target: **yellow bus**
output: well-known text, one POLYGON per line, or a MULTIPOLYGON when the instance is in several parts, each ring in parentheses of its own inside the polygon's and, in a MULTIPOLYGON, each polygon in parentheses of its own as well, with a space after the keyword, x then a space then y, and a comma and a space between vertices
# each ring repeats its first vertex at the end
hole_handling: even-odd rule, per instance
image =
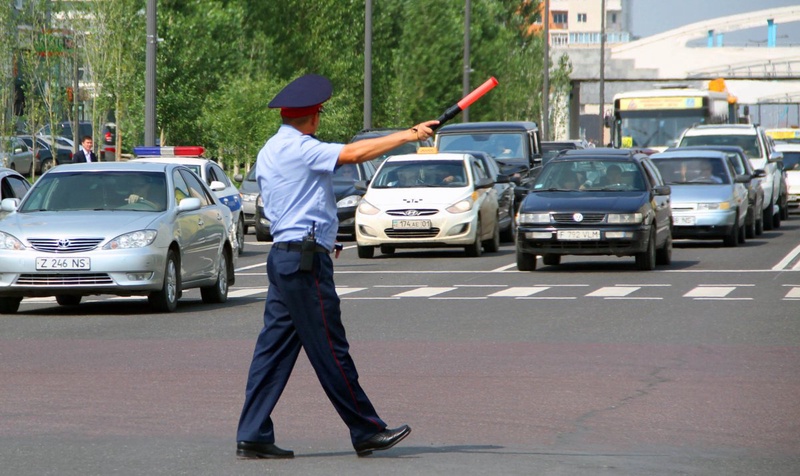
POLYGON ((662 151, 676 144, 683 131, 695 124, 721 124, 738 122, 736 98, 728 93, 723 80, 710 81, 709 89, 698 89, 681 86, 621 93, 614 96, 614 106, 613 119, 607 124, 611 129, 611 141, 613 146, 619 148, 647 148, 662 151))
POLYGON ((777 142, 778 141, 786 143, 792 143, 796 144, 800 143, 800 128, 794 127, 789 128, 782 128, 766 129, 765 133, 777 142))

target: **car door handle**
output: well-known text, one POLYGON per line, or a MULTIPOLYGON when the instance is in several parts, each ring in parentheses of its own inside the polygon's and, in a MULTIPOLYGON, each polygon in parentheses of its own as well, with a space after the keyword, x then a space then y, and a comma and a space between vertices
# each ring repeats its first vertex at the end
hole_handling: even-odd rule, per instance
POLYGON ((204 221, 202 219, 198 219, 198 226, 204 226, 204 221))

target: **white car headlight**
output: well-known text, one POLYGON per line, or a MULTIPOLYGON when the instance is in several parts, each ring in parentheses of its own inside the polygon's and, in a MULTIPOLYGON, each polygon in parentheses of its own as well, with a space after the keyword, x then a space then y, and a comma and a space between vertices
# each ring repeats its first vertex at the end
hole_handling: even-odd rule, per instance
POLYGON ((256 193, 252 193, 250 194, 241 194, 242 198, 243 201, 248 202, 252 202, 256 201, 258 194, 256 193))
POLYGON ((22 242, 13 236, 9 234, 0 232, 0 249, 11 250, 22 250, 26 249, 22 242))
POLYGON ((460 201, 446 208, 446 211, 456 214, 459 213, 463 213, 471 210, 474 204, 474 200, 470 197, 460 201))
POLYGON ((518 224, 522 225, 529 224, 550 224, 550 213, 520 213, 518 216, 518 224))
POLYGON ((337 208, 352 207, 356 206, 361 198, 361 196, 357 195, 351 195, 342 199, 337 202, 337 208))
POLYGON ((697 210, 707 210, 705 211, 714 210, 728 210, 731 206, 730 202, 719 202, 715 203, 697 203, 697 210))
POLYGON ((622 214, 608 214, 608 224, 637 224, 642 222, 643 218, 643 213, 626 213, 622 214))
POLYGON ((367 215, 376 215, 381 211, 375 207, 365 200, 362 199, 358 206, 358 212, 367 215))
POLYGON ((140 248, 148 246, 153 243, 157 235, 156 230, 140 230, 133 232, 127 233, 119 236, 110 241, 102 248, 111 250, 118 249, 123 249, 140 248))

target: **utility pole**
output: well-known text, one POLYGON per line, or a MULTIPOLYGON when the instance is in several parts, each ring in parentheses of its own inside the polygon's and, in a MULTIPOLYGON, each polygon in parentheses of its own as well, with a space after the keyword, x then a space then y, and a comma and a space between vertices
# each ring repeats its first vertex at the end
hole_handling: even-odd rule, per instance
POLYGON ((158 37, 157 36, 157 24, 156 20, 157 0, 147 0, 146 9, 146 56, 145 89, 145 109, 144 142, 145 146, 155 146, 156 128, 156 58, 158 37))
POLYGON ((365 15, 365 53, 364 76, 364 117, 363 128, 368 129, 372 127, 372 70, 371 66, 372 60, 372 0, 366 0, 365 15))
POLYGON ((549 94, 550 90, 549 81, 549 71, 550 67, 549 54, 549 40, 550 0, 544 0, 544 15, 543 19, 544 29, 544 70, 542 94, 542 125, 541 129, 542 135, 542 140, 546 141, 550 140, 549 135, 550 116, 549 111, 549 94))
POLYGON ((600 68, 599 91, 599 111, 600 137, 599 135, 600 146, 605 146, 605 140, 604 136, 605 132, 605 119, 604 108, 605 104, 604 91, 605 47, 605 29, 606 17, 605 0, 601 0, 601 20, 600 43, 600 68))
MULTIPOLYGON (((464 43, 463 68, 462 97, 467 96, 470 92, 470 75, 471 71, 470 64, 470 39, 471 17, 471 0, 465 0, 465 20, 464 43)), ((469 122, 469 108, 467 108, 462 111, 462 122, 469 122)))

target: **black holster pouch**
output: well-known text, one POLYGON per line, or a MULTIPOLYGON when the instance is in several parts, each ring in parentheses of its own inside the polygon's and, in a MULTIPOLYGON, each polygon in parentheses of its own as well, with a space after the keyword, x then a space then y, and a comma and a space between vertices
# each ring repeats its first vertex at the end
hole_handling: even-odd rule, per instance
POLYGON ((317 246, 315 239, 309 235, 303 238, 301 245, 301 257, 299 269, 301 271, 313 271, 314 257, 317 246))

